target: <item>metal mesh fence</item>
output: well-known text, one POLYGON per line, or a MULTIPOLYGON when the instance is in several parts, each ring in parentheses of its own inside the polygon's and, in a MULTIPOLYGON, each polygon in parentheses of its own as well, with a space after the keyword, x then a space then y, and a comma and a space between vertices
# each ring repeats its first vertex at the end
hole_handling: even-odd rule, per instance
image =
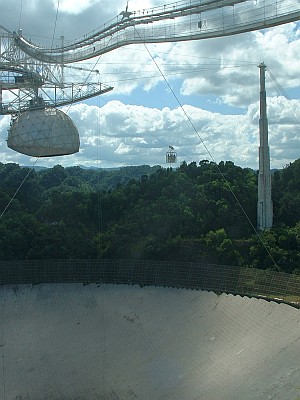
POLYGON ((159 286, 207 290, 272 299, 300 306, 300 276, 269 270, 263 270, 233 266, 188 262, 157 261, 147 260, 110 260, 106 259, 98 260, 70 260, 32 260, 0 261, 0 284, 4 285, 19 284, 62 283, 80 283, 87 284, 91 283, 136 284, 142 286, 159 286))

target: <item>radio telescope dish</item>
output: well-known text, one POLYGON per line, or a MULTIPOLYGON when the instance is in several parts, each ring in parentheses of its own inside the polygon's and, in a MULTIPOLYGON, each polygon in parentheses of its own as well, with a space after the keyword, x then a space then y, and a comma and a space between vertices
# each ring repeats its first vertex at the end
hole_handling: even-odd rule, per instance
POLYGON ((53 108, 41 108, 20 113, 12 119, 11 125, 8 131, 8 136, 7 143, 8 147, 18 152, 29 156, 40 157, 60 156, 72 154, 79 151, 80 142, 78 130, 70 117, 60 110, 53 108))
POLYGON ((219 296, 212 292, 158 287, 144 287, 120 285, 88 285, 59 283, 55 284, 0 286, 1 323, 2 333, 0 344, 2 393, 4 384, 6 400, 28 399, 149 400, 171 399, 176 400, 231 400, 235 399, 250 400, 295 400, 299 398, 300 312, 290 306, 257 299, 223 294, 219 296))

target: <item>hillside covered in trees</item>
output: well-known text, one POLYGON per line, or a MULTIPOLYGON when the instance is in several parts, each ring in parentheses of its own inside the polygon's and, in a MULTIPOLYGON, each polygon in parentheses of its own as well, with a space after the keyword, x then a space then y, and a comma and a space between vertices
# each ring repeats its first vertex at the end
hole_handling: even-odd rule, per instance
POLYGON ((59 165, 49 169, 35 171, 15 164, 0 164, 0 260, 27 259, 75 259, 98 258, 174 260, 209 262, 260 268, 280 268, 286 272, 300 273, 300 159, 273 174, 274 228, 258 235, 256 231, 257 175, 255 171, 239 167, 228 161, 217 164, 204 160, 199 163, 182 163, 178 169, 144 166, 123 168, 116 170, 87 170, 77 167, 64 168, 59 165))

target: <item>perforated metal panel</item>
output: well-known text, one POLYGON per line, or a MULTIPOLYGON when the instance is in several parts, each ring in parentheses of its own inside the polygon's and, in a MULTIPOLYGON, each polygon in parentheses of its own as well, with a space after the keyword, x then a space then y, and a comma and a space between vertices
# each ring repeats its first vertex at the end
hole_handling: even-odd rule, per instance
POLYGON ((212 292, 178 289, 116 285, 44 284, 38 285, 0 286, 0 357, 1 361, 0 398, 11 400, 63 399, 148 400, 252 400, 256 399, 295 400, 300 397, 300 311, 290 306, 244 297, 223 294, 219 296, 212 292))
POLYGON ((14 119, 9 130, 7 142, 8 147, 20 153, 31 156, 40 157, 66 155, 75 153, 79 151, 80 140, 77 128, 71 119, 63 111, 53 108, 43 108, 24 112, 14 119))

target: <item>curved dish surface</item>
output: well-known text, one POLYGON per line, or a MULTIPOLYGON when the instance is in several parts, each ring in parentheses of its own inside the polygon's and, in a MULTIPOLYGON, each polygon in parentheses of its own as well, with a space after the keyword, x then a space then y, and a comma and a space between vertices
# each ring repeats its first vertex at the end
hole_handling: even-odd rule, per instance
POLYGON ((0 291, 1 332, 0 340, 1 378, 4 384, 0 390, 0 399, 4 394, 6 400, 68 400, 131 399, 152 400, 158 399, 187 400, 252 400, 256 399, 295 400, 300 397, 300 311, 287 305, 250 298, 195 290, 115 285, 46 284, 42 285, 1 286, 0 291))

